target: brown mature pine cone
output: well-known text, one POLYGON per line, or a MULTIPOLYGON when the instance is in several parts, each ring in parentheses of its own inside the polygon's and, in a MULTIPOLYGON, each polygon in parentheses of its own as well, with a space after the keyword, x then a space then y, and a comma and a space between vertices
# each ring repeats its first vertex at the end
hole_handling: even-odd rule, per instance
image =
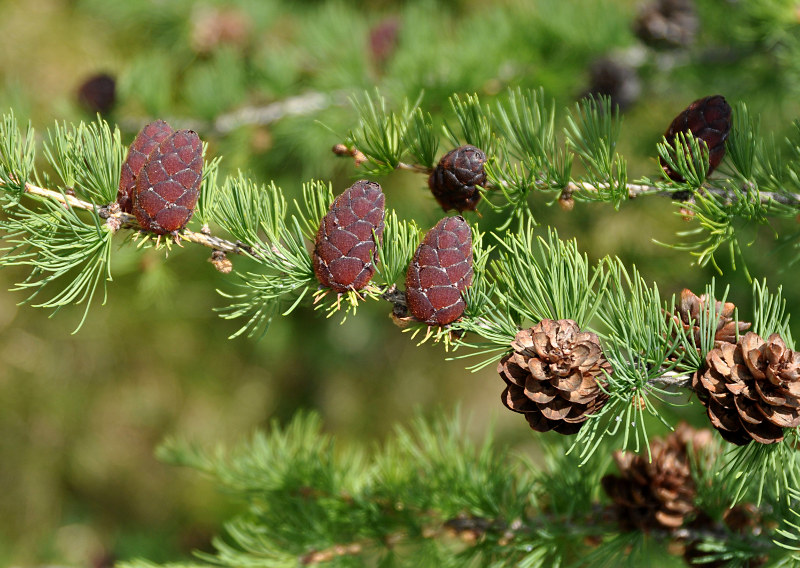
POLYGON ((470 227, 461 215, 443 219, 427 233, 415 253, 406 275, 406 299, 409 311, 413 317, 429 325, 443 326, 459 319, 467 306, 461 294, 472 284, 473 272, 472 240, 470 227))
POLYGON ((177 130, 165 139, 151 152, 136 178, 136 183, 132 196, 132 211, 142 229, 158 234, 174 233, 183 229, 191 218, 199 196, 203 162, 201 141, 196 133, 190 130, 177 130))
MULTIPOLYGON (((683 289, 681 293, 680 302, 676 307, 676 313, 672 316, 675 322, 685 330, 687 336, 694 338, 695 346, 700 347, 701 331, 699 325, 700 313, 710 309, 708 302, 708 297, 705 293, 699 297, 688 289, 683 289)), ((716 327, 715 342, 736 343, 737 334, 742 335, 751 327, 751 322, 741 322, 733 320, 736 306, 730 302, 723 303, 715 300, 715 312, 718 318, 716 327)))
POLYGON ((377 246, 382 242, 385 212, 384 208, 385 198, 379 183, 360 179, 335 199, 321 223, 317 234, 312 258, 315 275, 322 285, 340 293, 364 288, 375 273, 375 263, 377 259, 377 246))
POLYGON ((674 529, 682 526, 688 515, 695 511, 696 488, 691 474, 689 455, 689 442, 695 451, 710 441, 703 431, 697 431, 682 423, 674 433, 663 439, 657 438, 650 441, 651 459, 628 452, 616 451, 613 456, 621 475, 605 475, 602 480, 604 490, 614 503, 619 523, 623 530, 633 530, 674 529))
POLYGON ((524 414, 531 428, 540 432, 553 430, 562 434, 573 434, 578 432, 590 415, 600 410, 609 397, 601 390, 600 385, 606 385, 604 372, 611 373, 611 365, 605 360, 596 334, 589 332, 581 332, 577 323, 572 320, 553 320, 545 319, 532 328, 518 332, 511 345, 514 351, 500 360, 496 369, 507 385, 501 396, 502 403, 512 411, 524 414))
POLYGON ((472 145, 465 145, 450 151, 443 156, 434 170, 429 177, 428 184, 435 198, 445 211, 454 209, 460 212, 467 210, 474 211, 481 197, 478 186, 484 185, 486 181, 486 175, 484 171, 486 156, 484 152, 472 145))
POLYGON ((779 334, 773 334, 765 341, 755 333, 747 332, 736 344, 721 343, 707 354, 703 365, 693 376, 692 386, 702 404, 706 406, 709 419, 725 440, 738 445, 746 445, 752 440, 765 444, 780 442, 784 436, 783 429, 800 426, 800 353, 787 349, 779 334))
POLYGON ((146 162, 148 157, 158 146, 162 142, 174 132, 168 123, 162 120, 157 120, 148 124, 141 129, 129 147, 126 159, 122 166, 118 191, 117 201, 122 211, 128 213, 132 213, 132 196, 136 183, 136 178, 146 162))
MULTIPOLYGON (((669 143, 673 145, 676 135, 680 132, 691 132, 696 139, 701 140, 706 144, 709 154, 709 168, 705 176, 710 175, 721 162, 725 154, 725 142, 730 132, 732 110, 722 95, 714 95, 694 101, 672 121, 664 136, 669 143)), ((659 158, 662 169, 672 180, 680 182, 685 181, 681 175, 673 170, 659 158)))
POLYGON ((693 0, 655 0, 641 9, 633 25, 635 35, 646 44, 652 47, 685 47, 693 43, 699 27, 699 23, 693 0))

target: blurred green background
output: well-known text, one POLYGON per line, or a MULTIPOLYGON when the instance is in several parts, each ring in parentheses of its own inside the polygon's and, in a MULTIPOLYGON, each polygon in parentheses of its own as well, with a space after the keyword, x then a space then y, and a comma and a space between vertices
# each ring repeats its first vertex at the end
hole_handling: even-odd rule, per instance
MULTIPOLYGON (((627 158, 630 178, 656 174, 655 145, 674 116, 694 99, 718 92, 761 113, 762 129, 781 141, 800 112, 799 2, 776 0, 710 0, 661 2, 662 7, 687 6, 694 18, 682 23, 690 32, 683 46, 663 46, 636 30, 655 3, 630 0, 443 1, 318 1, 1 0, 0 5, 0 109, 12 109, 42 132, 56 120, 90 120, 104 100, 102 83, 84 87, 83 103, 77 94, 87 79, 104 72, 114 79, 115 98, 104 114, 122 127, 125 144, 149 119, 160 118, 197 129, 226 174, 241 169, 263 182, 274 179, 290 197, 298 195, 302 182, 313 177, 332 181, 338 194, 360 175, 350 160, 335 158, 329 149, 358 123, 347 97, 377 86, 393 105, 424 92, 422 106, 438 116, 447 116, 449 94, 475 92, 488 102, 511 87, 543 87, 561 110, 587 92, 609 93, 625 107, 620 152, 627 158), (247 124, 240 111, 296 99, 316 104, 264 124, 247 124)), ((106 306, 94 306, 81 332, 70 335, 80 317, 80 307, 54 316, 18 303, 25 297, 12 291, 0 295, 0 561, 4 565, 102 566, 138 556, 157 561, 175 560, 205 547, 231 505, 196 474, 163 466, 152 457, 155 446, 167 435, 178 434, 205 445, 232 444, 274 417, 286 420, 300 407, 319 410, 328 429, 345 440, 378 441, 417 409, 427 414, 450 411, 458 403, 471 417, 468 430, 477 437, 494 421, 499 438, 536 456, 536 440, 522 420, 499 405, 501 384, 492 368, 470 375, 459 361, 446 361, 440 346, 416 346, 389 321, 387 305, 366 305, 341 326, 307 307, 276 321, 262 340, 227 339, 240 325, 218 318, 212 310, 226 303, 214 290, 231 288, 230 277, 215 272, 200 247, 173 248, 171 253, 140 252, 121 237, 106 306)), ((569 214, 539 198, 530 202, 540 223, 556 225, 562 237, 574 236, 593 259, 611 252, 636 265, 667 294, 707 283, 715 272, 692 266, 689 255, 653 244, 653 240, 675 242, 675 232, 689 227, 666 199, 653 197, 624 204, 619 213, 604 205, 580 204, 569 214)), ((442 216, 421 175, 401 171, 381 180, 389 205, 427 229, 442 216)), ((760 232, 745 253, 751 273, 785 289, 791 312, 800 309, 798 269, 784 265, 769 232, 760 232)), ((748 317, 751 289, 741 269, 733 271, 724 255, 718 283, 731 285, 730 297, 748 317)), ((5 290, 25 276, 7 269, 0 274, 5 290)), ((499 218, 485 210, 481 224, 489 228, 499 218)), ((682 413, 702 424, 697 404, 682 413)))

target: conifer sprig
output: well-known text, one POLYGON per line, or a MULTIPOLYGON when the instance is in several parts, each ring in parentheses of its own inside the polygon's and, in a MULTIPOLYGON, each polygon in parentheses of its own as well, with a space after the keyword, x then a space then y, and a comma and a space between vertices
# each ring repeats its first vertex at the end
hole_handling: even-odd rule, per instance
MULTIPOLYGON (((725 528, 718 520, 734 504, 723 496, 709 497, 726 470, 719 459, 720 449, 715 443, 703 450, 708 459, 692 461, 699 495, 694 505, 710 515, 705 525, 688 524, 678 529, 622 532, 598 480, 612 468, 609 452, 598 452, 588 468, 579 467, 579 458, 557 443, 548 450, 545 470, 521 459, 488 436, 479 444, 471 442, 459 417, 429 421, 418 417, 409 428, 398 428, 388 441, 370 450, 344 446, 322 431, 318 415, 300 413, 283 429, 274 422, 269 432, 256 434, 250 441, 231 451, 205 451, 183 441, 169 440, 157 452, 161 460, 188 467, 208 475, 241 505, 241 512, 226 524, 224 536, 213 539, 215 553, 196 553, 197 560, 180 566, 380 565, 389 562, 402 566, 426 563, 443 567, 469 564, 497 566, 581 565, 591 558, 594 565, 619 565, 612 562, 641 560, 692 541, 704 542, 710 559, 732 554, 743 561, 768 554, 771 560, 789 560, 794 552, 791 518, 784 522, 779 544, 767 527, 780 520, 787 507, 769 491, 758 508, 752 531, 744 535, 725 528)), ((126 568, 141 568, 152 564, 138 561, 123 563, 126 568)))
MULTIPOLYGON (((607 442, 621 448, 646 449, 653 417, 664 422, 659 406, 675 387, 684 387, 713 345, 717 314, 700 314, 700 345, 672 319, 676 299, 662 299, 656 286, 646 284, 635 269, 627 269, 613 257, 592 265, 574 241, 563 242, 552 229, 540 236, 526 209, 517 208, 518 229, 498 229, 491 247, 485 244, 482 232, 473 226, 473 286, 464 292, 465 316, 446 327, 412 324, 409 330, 450 347, 464 347, 477 361, 473 370, 494 363, 507 351, 519 330, 545 319, 572 319, 584 330, 600 333, 605 356, 614 369, 603 384, 610 401, 585 423, 576 441, 582 463, 607 442)), ((45 152, 59 178, 58 192, 26 181, 18 192, 17 180, 32 176, 25 170, 31 147, 20 131, 10 132, 3 154, 2 197, 8 209, 5 263, 30 266, 32 276, 20 284, 39 305, 56 309, 72 303, 89 303, 110 278, 111 240, 119 230, 138 230, 135 218, 113 206, 122 152, 118 134, 101 121, 88 126, 57 125, 50 133, 45 152), (25 193, 41 202, 31 207, 20 199, 25 193), (42 302, 39 295, 47 285, 56 292, 42 302)), ((343 307, 348 314, 365 299, 383 299, 402 309, 406 299, 398 286, 420 237, 414 221, 400 220, 392 209, 387 211, 385 237, 378 252, 376 281, 363 290, 342 295, 322 294, 312 269, 309 245, 334 196, 331 184, 313 181, 303 186, 303 199, 292 208, 276 184, 260 185, 240 173, 216 184, 216 160, 210 160, 204 176, 203 221, 217 224, 232 240, 211 235, 210 228, 179 233, 180 240, 247 257, 238 272, 239 292, 220 292, 231 301, 220 315, 245 322, 233 335, 262 333, 277 314, 288 314, 311 297, 332 316, 343 307)), ((577 151, 588 171, 587 181, 571 181, 559 190, 583 194, 593 191, 604 200, 621 187, 614 150, 618 126, 592 100, 575 112, 570 135, 587 143, 577 151)), ((384 102, 365 106, 370 114, 361 131, 387 159, 376 166, 428 171, 426 166, 400 162, 409 150, 403 145, 414 138, 420 155, 433 148, 429 120, 409 105, 400 116, 389 111, 384 102)), ((729 183, 695 190, 694 203, 698 217, 718 210, 722 222, 736 214, 765 220, 774 211, 786 215, 787 203, 763 203, 756 190, 729 183)), ((515 133, 517 152, 531 146, 535 131, 550 136, 552 118, 537 94, 512 100, 514 111, 498 111, 508 133, 519 116, 526 123, 515 133), (526 116, 520 100, 539 105, 526 116)), ((452 135, 472 141, 495 135, 494 127, 476 97, 453 100, 461 131, 452 135)), ((791 341, 779 294, 770 295, 762 283, 754 289, 758 330, 774 329, 791 341)), ((776 487, 784 492, 795 477, 796 466, 782 449, 763 455, 751 449, 736 459, 736 475, 749 480, 765 455, 786 472, 776 487)), ((530 183, 538 189, 558 190, 543 167, 556 146, 545 140, 538 160, 513 165, 518 187, 530 183)), ((673 166, 688 178, 703 167, 703 147, 690 137, 683 139, 673 166)), ((629 192, 665 191, 666 181, 652 186, 625 186, 629 192)), ((509 162, 502 157, 487 167, 500 173, 509 162)), ((736 169, 747 172, 744 153, 736 169)), ((5 118, 4 128, 16 127, 12 119, 5 118)))
MULTIPOLYGON (((444 124, 445 136, 455 145, 465 140, 477 145, 485 144, 488 160, 484 167, 487 177, 483 202, 493 209, 510 209, 507 227, 528 207, 528 197, 533 193, 559 191, 562 206, 571 207, 574 200, 602 201, 618 208, 624 200, 646 195, 679 197, 685 201, 676 203, 677 213, 694 220, 698 228, 679 233, 677 248, 691 252, 699 265, 711 262, 720 270, 715 254, 721 249, 728 249, 734 270, 737 262, 743 267, 742 249, 752 240, 741 232, 740 224, 754 230, 769 223, 770 219, 795 217, 800 209, 800 161, 781 158, 786 150, 790 156, 800 156, 800 121, 782 149, 771 139, 760 138, 758 121, 743 103, 736 104, 733 130, 726 144, 733 175, 707 178, 708 149, 689 133, 680 132, 673 141, 664 139, 652 151, 668 167, 686 181, 671 181, 660 167, 656 175, 629 182, 625 160, 615 149, 622 132, 620 116, 607 97, 586 98, 569 111, 564 130, 564 147, 558 147, 555 111, 546 103, 542 91, 509 90, 507 103, 497 105, 496 111, 482 103, 476 95, 450 99, 458 125, 444 124), (573 177, 573 161, 578 156, 586 174, 573 177)), ((355 105, 368 127, 352 134, 346 142, 372 161, 383 165, 374 172, 382 175, 398 168, 429 174, 432 162, 429 152, 421 161, 416 140, 428 139, 427 148, 433 148, 431 124, 420 119, 425 113, 415 106, 416 119, 408 120, 404 111, 396 115, 386 108, 386 101, 379 94, 355 105), (403 131, 402 144, 376 146, 375 140, 398 140, 395 131, 403 131), (417 164, 401 161, 404 155, 420 160, 417 164)), ((799 248, 800 231, 782 236, 785 242, 799 248)))

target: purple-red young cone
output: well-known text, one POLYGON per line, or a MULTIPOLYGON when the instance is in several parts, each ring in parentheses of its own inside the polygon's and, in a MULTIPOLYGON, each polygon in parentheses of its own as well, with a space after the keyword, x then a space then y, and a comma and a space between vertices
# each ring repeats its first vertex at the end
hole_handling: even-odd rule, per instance
POLYGON ((429 177, 428 183, 434 197, 445 211, 454 209, 460 212, 466 210, 474 211, 481 197, 479 187, 486 183, 486 175, 484 171, 486 156, 483 151, 471 145, 465 145, 450 151, 443 156, 434 170, 429 177))
POLYGON ((360 179, 334 200, 327 215, 323 218, 318 231, 312 258, 315 275, 322 285, 340 293, 365 287, 375 273, 375 263, 377 259, 377 246, 382 240, 385 212, 384 207, 385 197, 378 183, 360 179))
POLYGON ((183 229, 192 217, 198 199, 202 175, 202 144, 197 134, 190 130, 178 130, 165 139, 151 152, 137 177, 132 200, 132 210, 142 229, 158 234, 172 233, 183 229))
MULTIPOLYGON (((694 101, 672 121, 664 136, 669 143, 673 145, 676 135, 680 132, 691 132, 696 139, 701 140, 706 144, 709 154, 709 168, 705 175, 710 175, 720 164, 725 154, 725 142, 730 132, 732 112, 731 108, 722 95, 714 95, 694 101)), ((659 158, 660 163, 664 171, 672 180, 680 182, 685 181, 681 175, 673 170, 659 158)))
POLYGON ((129 147, 126 159, 122 166, 118 191, 117 201, 122 211, 128 213, 132 213, 132 196, 136 183, 136 178, 146 162, 148 157, 158 146, 164 140, 175 131, 164 120, 157 120, 148 124, 141 129, 129 147))
POLYGON ((417 319, 429 325, 444 326, 458 319, 464 312, 466 306, 462 293, 471 285, 473 276, 473 263, 471 231, 469 226, 461 215, 443 219, 427 233, 415 253, 407 272, 406 281, 407 305, 411 314, 417 319))

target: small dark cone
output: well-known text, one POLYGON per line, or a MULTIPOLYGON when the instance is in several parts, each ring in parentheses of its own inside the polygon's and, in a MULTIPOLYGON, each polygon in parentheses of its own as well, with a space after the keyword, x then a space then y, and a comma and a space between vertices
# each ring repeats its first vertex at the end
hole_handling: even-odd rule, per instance
POLYGON ((581 97, 603 95, 608 96, 611 100, 612 105, 617 105, 621 111, 625 111, 638 100, 641 92, 641 83, 635 68, 610 57, 603 57, 594 61, 589 68, 590 79, 589 86, 581 97))
POLYGON ((384 207, 385 197, 378 183, 360 179, 334 200, 327 214, 322 220, 317 235, 312 259, 316 277, 322 285, 340 293, 365 287, 374 275, 377 256, 377 246, 382 240, 385 212, 384 207))
POLYGON ((688 516, 695 511, 696 488, 691 474, 688 441, 692 442, 693 450, 698 450, 698 440, 701 444, 709 439, 684 424, 679 427, 676 432, 664 439, 655 439, 650 442, 651 460, 646 456, 626 452, 616 451, 613 456, 619 470, 619 475, 605 475, 602 480, 602 486, 613 502, 620 527, 624 530, 671 530, 681 527, 688 516))
MULTIPOLYGON (((680 132, 686 133, 691 132, 696 139, 701 140, 706 144, 709 154, 709 168, 705 176, 710 175, 720 164, 725 154, 725 142, 730 132, 732 110, 722 95, 715 95, 696 100, 692 103, 672 121, 664 136, 670 144, 674 143, 676 135, 680 132)), ((681 175, 673 170, 659 158, 659 163, 670 179, 680 182, 685 181, 681 175)))
POLYGON ((406 281, 406 296, 409 312, 418 320, 430 325, 444 326, 458 319, 463 313, 467 306, 461 294, 471 285, 473 276, 471 229, 462 216, 444 218, 427 233, 415 253, 407 272, 406 281))
POLYGON ((178 130, 165 139, 150 154, 136 179, 136 185, 133 192, 132 211, 143 230, 159 234, 174 233, 183 229, 192 217, 199 196, 203 162, 201 141, 196 133, 190 130, 178 130))
POLYGON ((701 402, 706 408, 709 419, 725 440, 738 445, 745 445, 754 440, 759 443, 768 444, 780 442, 784 436, 784 428, 794 428, 800 426, 800 353, 788 349, 779 335, 773 334, 766 341, 753 332, 748 332, 735 344, 721 342, 707 354, 703 365, 693 376, 692 386, 701 402))
POLYGON ((662 48, 674 48, 687 47, 694 42, 699 26, 699 21, 695 9, 693 0, 657 0, 644 6, 640 11, 633 25, 635 35, 643 42, 651 47, 662 48))
POLYGON ((112 109, 116 102, 116 85, 114 77, 105 73, 101 73, 87 78, 79 87, 77 93, 78 102, 84 109, 93 115, 99 113, 106 116, 112 109))
POLYGON ((511 345, 514 351, 502 358, 496 369, 507 386, 501 396, 502 403, 512 411, 524 414, 531 428, 540 432, 553 430, 562 434, 573 434, 578 432, 589 416, 600 410, 608 399, 608 395, 599 387, 606 382, 604 371, 611 374, 611 365, 603 357, 597 334, 582 331, 574 320, 547 320, 540 321, 534 328, 519 331, 511 345))
POLYGON ((435 198, 445 211, 454 209, 460 212, 465 210, 474 211, 480 199, 479 186, 483 186, 486 182, 486 175, 484 171, 486 156, 484 152, 472 145, 464 145, 445 154, 429 177, 428 184, 435 198))
POLYGON ((158 146, 175 131, 164 120, 157 120, 148 124, 140 130, 129 148, 126 159, 122 166, 118 191, 117 201, 122 211, 128 213, 132 213, 132 196, 136 183, 136 178, 146 162, 148 157, 158 146))
POLYGON ((389 17, 377 23, 369 32, 369 52, 375 65, 379 70, 383 70, 395 51, 398 43, 398 38, 401 27, 401 20, 396 17, 389 17))

